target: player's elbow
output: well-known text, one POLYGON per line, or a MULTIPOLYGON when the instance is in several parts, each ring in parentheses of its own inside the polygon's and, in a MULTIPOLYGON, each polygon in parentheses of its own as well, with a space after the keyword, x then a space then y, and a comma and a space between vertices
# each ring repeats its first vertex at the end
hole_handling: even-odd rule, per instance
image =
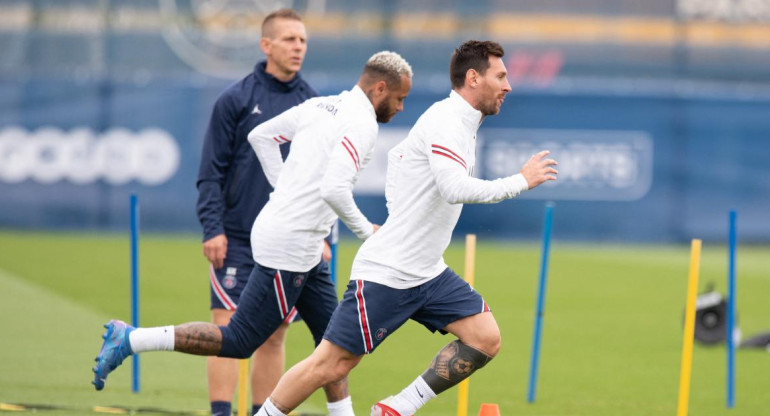
POLYGON ((247 136, 247 140, 253 150, 256 152, 258 148, 257 143, 257 136, 255 135, 253 129, 247 136))
POLYGON ((320 195, 323 200, 328 204, 332 206, 344 196, 345 190, 333 184, 327 182, 323 182, 320 188, 320 195))
POLYGON ((436 183, 439 194, 444 201, 450 204, 455 204, 472 203, 477 202, 479 190, 477 184, 474 179, 457 172, 452 171, 436 177, 436 183))
POLYGON ((445 189, 440 188, 439 191, 441 198, 446 202, 450 204, 459 204, 464 202, 460 197, 458 193, 445 189))
POLYGON ((247 140, 254 148, 255 144, 256 143, 257 143, 259 139, 259 126, 257 126, 250 131, 247 136, 247 140))

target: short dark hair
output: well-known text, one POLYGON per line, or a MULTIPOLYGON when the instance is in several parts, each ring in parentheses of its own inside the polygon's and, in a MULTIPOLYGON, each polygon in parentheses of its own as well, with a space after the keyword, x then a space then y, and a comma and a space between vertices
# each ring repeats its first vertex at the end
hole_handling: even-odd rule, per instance
POLYGON ((504 49, 499 43, 492 41, 481 41, 471 40, 463 43, 454 51, 450 61, 450 80, 453 89, 460 88, 464 85, 466 74, 469 69, 475 69, 479 74, 483 75, 490 66, 489 60, 489 56, 504 57, 504 49))
POLYGON ((281 18, 284 19, 296 20, 297 21, 302 22, 302 18, 295 10, 291 9, 283 8, 270 13, 263 20, 261 28, 262 37, 272 37, 272 24, 273 20, 281 18))

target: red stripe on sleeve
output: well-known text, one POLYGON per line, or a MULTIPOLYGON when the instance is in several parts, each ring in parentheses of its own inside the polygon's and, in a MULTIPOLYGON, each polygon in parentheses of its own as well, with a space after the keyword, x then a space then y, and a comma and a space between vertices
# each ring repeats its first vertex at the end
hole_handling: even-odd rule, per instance
POLYGON ((351 157, 353 161, 356 171, 360 171, 360 167, 358 161, 354 155, 353 151, 355 151, 354 147, 352 152, 350 148, 349 148, 345 141, 341 141, 341 142, 343 146, 351 157))
POLYGON ((351 141, 345 136, 343 136, 343 138, 349 145, 353 150, 355 153, 356 160, 358 160, 360 166, 360 158, 358 154, 357 150, 351 141))
POLYGON ((436 148, 441 149, 448 152, 453 155, 461 161, 462 161, 465 166, 465 162, 464 159, 451 150, 447 148, 436 144, 432 144, 432 147, 436 148))
POLYGON ((435 150, 432 151, 433 154, 441 155, 450 159, 456 162, 462 166, 463 168, 467 170, 467 167, 463 161, 459 160, 452 156, 448 154, 441 151, 435 150))

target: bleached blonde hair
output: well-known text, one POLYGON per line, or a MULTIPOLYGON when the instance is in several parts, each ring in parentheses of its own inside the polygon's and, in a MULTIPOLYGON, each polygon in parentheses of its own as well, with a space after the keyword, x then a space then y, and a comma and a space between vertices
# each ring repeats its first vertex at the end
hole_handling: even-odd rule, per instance
POLYGON ((396 85, 400 85, 401 77, 405 76, 409 78, 413 78, 413 72, 411 66, 402 56, 395 52, 389 51, 381 51, 371 56, 367 62, 362 73, 362 77, 366 77, 370 81, 376 81, 384 79, 389 86, 396 85))

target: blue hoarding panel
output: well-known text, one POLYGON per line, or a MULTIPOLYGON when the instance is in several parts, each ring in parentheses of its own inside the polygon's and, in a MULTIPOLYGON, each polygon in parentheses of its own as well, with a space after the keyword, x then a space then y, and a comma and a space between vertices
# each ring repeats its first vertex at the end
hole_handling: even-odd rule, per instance
MULTIPOLYGON (((559 163, 560 179, 524 194, 518 199, 493 205, 465 206, 457 233, 472 232, 491 237, 537 239, 543 203, 558 201, 554 230, 555 238, 600 241, 684 241, 690 238, 723 239, 725 213, 734 208, 742 214, 742 239, 770 242, 770 143, 767 139, 770 123, 765 116, 770 110, 770 101, 759 99, 571 94, 566 95, 513 92, 498 116, 488 117, 480 129, 475 176, 488 179, 516 173, 526 159, 540 149, 550 149, 559 163)), ((111 83, 29 80, 22 84, 0 83, 4 104, 16 108, 0 116, 0 226, 20 228, 122 229, 128 226, 128 195, 136 192, 142 206, 142 227, 146 230, 199 232, 194 208, 197 195, 195 184, 202 140, 213 102, 225 83, 198 85, 187 82, 111 83)), ((383 222, 386 214, 383 193, 387 150, 408 134, 409 127, 429 105, 446 94, 417 89, 406 102, 405 112, 383 127, 374 159, 362 174, 356 190, 360 208, 376 222, 383 222)))

